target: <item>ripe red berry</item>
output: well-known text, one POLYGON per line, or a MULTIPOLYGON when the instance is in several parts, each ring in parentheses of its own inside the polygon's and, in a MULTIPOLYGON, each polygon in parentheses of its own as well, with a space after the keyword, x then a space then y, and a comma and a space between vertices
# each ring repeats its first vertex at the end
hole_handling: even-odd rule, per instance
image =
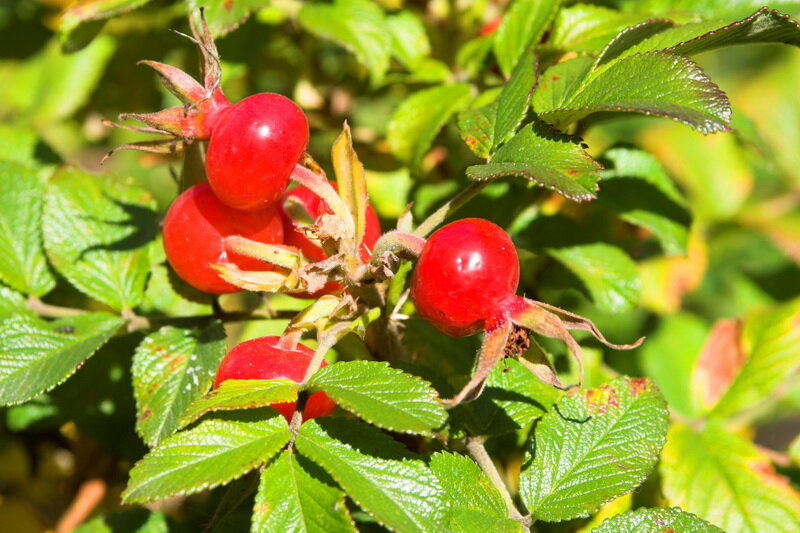
MULTIPOLYGON (((289 349, 278 346, 279 337, 269 336, 254 339, 241 343, 230 351, 223 359, 218 369, 213 388, 218 388, 221 383, 229 379, 258 379, 263 380, 284 378, 297 382, 301 382, 310 363, 314 352, 307 347, 299 344, 295 349, 289 349)), ((334 402, 323 392, 313 393, 308 399, 303 414, 303 420, 329 415, 335 406, 334 402)), ((287 402, 269 405, 290 421, 295 410, 296 402, 287 402)))
POLYGON ((507 233, 498 226, 486 220, 471 218, 456 221, 439 229, 429 237, 420 256, 412 278, 411 295, 419 314, 438 330, 450 336, 466 336, 485 329, 487 321, 499 313, 506 302, 511 303, 519 281, 519 262, 515 247, 507 233))
POLYGON ((290 175, 306 148, 309 136, 308 122, 302 110, 291 100, 281 95, 272 93, 263 93, 250 96, 221 112, 213 126, 206 156, 206 173, 213 190, 222 202, 237 209, 246 210, 260 209, 277 201, 289 182, 290 175))
MULTIPOLYGON (((293 219, 286 209, 287 203, 293 201, 298 203, 308 215, 311 220, 316 220, 320 215, 333 213, 327 204, 318 196, 309 189, 303 186, 297 186, 286 192, 280 203, 280 209, 284 232, 284 243, 297 248, 307 257, 314 261, 321 261, 327 257, 324 251, 304 233, 299 222, 293 219)), ((380 221, 373 207, 368 205, 366 211, 366 223, 365 232, 359 248, 359 257, 364 262, 369 261, 372 249, 381 235, 380 221)), ((292 295, 303 298, 316 298, 324 294, 333 294, 342 291, 342 286, 337 282, 328 282, 323 289, 313 294, 301 293, 292 295)), ((336 182, 330 182, 334 189, 338 189, 336 182)))
POLYGON ((215 196, 207 182, 190 187, 178 197, 169 208, 163 226, 164 247, 169 262, 179 277, 197 289, 207 292, 219 294, 237 292, 241 289, 223 280, 210 264, 224 262, 233 262, 244 270, 270 270, 270 266, 259 260, 225 251, 224 238, 233 235, 240 235, 253 240, 265 243, 281 243, 283 236, 283 228, 276 207, 270 207, 256 211, 239 211, 224 204, 215 196))

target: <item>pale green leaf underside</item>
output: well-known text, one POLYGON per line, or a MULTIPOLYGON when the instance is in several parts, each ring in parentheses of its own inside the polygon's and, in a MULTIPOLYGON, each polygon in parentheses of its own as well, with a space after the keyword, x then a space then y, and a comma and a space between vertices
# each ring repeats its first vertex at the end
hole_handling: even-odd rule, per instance
POLYGON ((5 405, 24 402, 53 388, 64 381, 76 371, 77 367, 105 343, 124 322, 119 318, 106 313, 96 312, 49 322, 26 315, 16 315, 0 322, 0 403, 5 405))
POLYGON ((252 531, 265 532, 280 531, 304 533, 324 532, 328 533, 351 532, 356 531, 346 507, 344 493, 311 476, 299 463, 292 453, 285 451, 262 472, 253 511, 252 531))
POLYGON ((663 479, 663 491, 669 502, 720 527, 728 533, 754 533, 758 532, 797 533, 800 514, 800 497, 785 478, 776 474, 768 458, 760 454, 751 442, 727 431, 718 424, 708 423, 701 431, 695 431, 681 423, 673 425, 669 433, 660 468, 663 479))
POLYGON ((474 180, 483 180, 494 179, 505 176, 520 176, 559 193, 568 198, 579 201, 594 198, 601 168, 574 138, 553 131, 547 126, 539 122, 535 122, 524 127, 508 142, 500 148, 488 164, 467 167, 467 175, 474 180))
POLYGON ((563 398, 554 410, 543 417, 536 427, 535 435, 520 480, 520 493, 528 509, 535 518, 547 521, 559 521, 588 516, 604 503, 633 490, 644 480, 654 466, 664 443, 668 419, 666 403, 657 388, 647 379, 621 377, 601 387, 563 398))
POLYGON ((145 503, 173 496, 194 493, 229 482, 271 459, 291 439, 291 433, 283 416, 269 409, 219 414, 203 420, 196 426, 168 437, 136 464, 131 471, 128 485, 122 496, 125 503, 145 503))
POLYGON ((150 256, 147 245, 154 239, 157 232, 153 198, 150 193, 136 187, 125 185, 109 177, 93 176, 73 168, 67 168, 58 172, 50 179, 45 207, 44 228, 45 246, 52 265, 77 288, 89 296, 118 310, 135 307, 143 299, 145 282, 150 268, 150 256))
POLYGON ((263 380, 242 380, 230 379, 222 382, 219 387, 211 391, 204 396, 193 401, 184 412, 179 421, 179 427, 185 426, 201 417, 208 412, 228 410, 249 409, 267 406, 275 403, 292 402, 297 400, 298 383, 287 379, 263 380))
POLYGON ((208 389, 213 382, 216 370, 226 350, 225 334, 220 323, 215 323, 200 331, 167 326, 145 338, 134 353, 132 369, 134 390, 137 406, 137 420, 136 429, 148 445, 152 446, 178 429, 178 420, 191 402, 208 389))
POLYGON ((351 420, 322 418, 309 421, 302 426, 295 444, 298 451, 324 468, 357 504, 390 529, 407 533, 436 533, 444 530, 440 523, 444 509, 443 490, 436 478, 422 461, 411 458, 401 445, 366 424, 351 420))
POLYGON ((20 292, 40 296, 48 292, 54 287, 55 281, 48 268, 42 248, 41 222, 44 193, 44 185, 36 169, 21 164, 8 161, 0 161, 0 279, 20 292))
POLYGON ((591 533, 672 533, 676 532, 685 533, 723 533, 722 530, 690 513, 684 512, 677 508, 643 508, 633 511, 629 511, 607 519, 599 526, 593 529, 591 533))
POLYGON ((315 392, 323 391, 340 406, 368 421, 378 426, 395 431, 430 435, 447 421, 447 414, 439 401, 436 391, 426 382, 420 378, 391 367, 386 362, 358 361, 334 363, 319 370, 308 383, 308 388, 315 392))

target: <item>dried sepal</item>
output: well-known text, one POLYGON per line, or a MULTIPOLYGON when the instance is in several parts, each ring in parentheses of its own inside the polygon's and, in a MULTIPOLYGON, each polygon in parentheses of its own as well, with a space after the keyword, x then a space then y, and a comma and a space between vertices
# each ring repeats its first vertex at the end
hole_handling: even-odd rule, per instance
POLYGON ((242 289, 257 292, 287 292, 297 286, 297 277, 291 274, 282 273, 274 271, 246 271, 241 269, 233 263, 220 263, 211 265, 219 274, 222 279, 242 289))

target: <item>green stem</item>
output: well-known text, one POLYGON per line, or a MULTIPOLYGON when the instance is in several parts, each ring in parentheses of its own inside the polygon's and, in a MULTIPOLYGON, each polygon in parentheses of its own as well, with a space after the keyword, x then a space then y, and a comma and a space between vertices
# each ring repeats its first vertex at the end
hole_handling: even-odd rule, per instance
POLYGON ((35 312, 37 315, 50 318, 62 318, 75 316, 86 313, 87 311, 81 309, 57 306, 48 304, 43 302, 38 298, 34 296, 30 296, 27 301, 27 308, 35 312))
POLYGON ((482 191, 490 182, 489 179, 484 181, 474 181, 468 186, 437 210, 421 223, 413 233, 420 237, 425 237, 441 224, 453 213, 482 191))
POLYGON ((469 454, 501 494, 507 509, 509 518, 520 522, 525 528, 529 528, 531 524, 530 517, 526 517, 521 514, 514 503, 512 498, 495 465, 484 446, 484 437, 468 437, 466 441, 466 447, 469 454))

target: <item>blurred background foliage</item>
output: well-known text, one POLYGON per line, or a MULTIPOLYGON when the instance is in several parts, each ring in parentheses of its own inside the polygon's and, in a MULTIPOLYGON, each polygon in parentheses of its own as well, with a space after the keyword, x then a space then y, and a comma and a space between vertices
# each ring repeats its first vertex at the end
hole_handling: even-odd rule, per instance
MULTIPOLYGON (((636 352, 603 352, 588 340, 587 385, 597 385, 617 373, 652 376, 663 390, 677 419, 689 419, 702 410, 703 395, 710 389, 696 369, 713 330, 718 341, 727 319, 739 319, 800 297, 800 51, 783 45, 757 45, 704 53, 694 58, 729 96, 733 106, 733 131, 705 136, 679 123, 641 116, 605 116, 580 126, 588 151, 607 166, 598 201, 579 204, 513 179, 495 182, 456 215, 487 217, 511 231, 523 259, 521 293, 591 317, 613 342, 627 342, 643 334, 650 338, 636 352), (647 229, 633 209, 609 199, 624 178, 619 162, 636 147, 653 155, 637 163, 675 184, 676 233, 666 236, 647 229)), ((307 10, 296 0, 235 0, 232 12, 221 0, 206 3, 223 61, 223 87, 231 102, 264 90, 292 96, 307 113, 311 124, 311 154, 329 169, 329 149, 345 120, 351 125, 358 152, 369 173, 370 194, 387 230, 411 202, 418 221, 468 183, 464 169, 480 161, 462 142, 452 119, 426 146, 391 133, 393 114, 408 96, 435 83, 468 81, 481 90, 503 81, 492 59, 480 60, 481 28, 507 9, 506 3, 487 0, 381 0, 371 10, 360 6, 342 24, 363 24, 364 40, 341 47, 336 28, 319 22, 332 14, 307 10), (424 33, 409 53, 377 51, 368 31, 370 17, 410 16, 424 33)), ((94 3, 63 0, 0 0, 0 158, 49 169, 66 164, 127 177, 154 194, 161 214, 177 193, 182 164, 177 158, 122 151, 101 165, 102 158, 112 147, 141 139, 141 135, 102 125, 122 112, 147 112, 177 104, 148 69, 136 66, 138 59, 157 60, 196 72, 195 45, 169 29, 187 32, 187 11, 201 4, 198 0, 117 2, 126 13, 101 21, 79 19, 80 12, 94 3)), ((4 409, 0 439, 0 524, 10 532, 40 531, 54 526, 89 480, 100 477, 110 482, 98 510, 115 511, 129 466, 145 449, 133 430, 135 415, 129 372, 129 355, 142 336, 130 335, 115 340, 62 387, 36 401, 4 409)), ((800 445, 788 448, 800 429, 800 383, 794 373, 744 409, 736 409, 735 431, 754 440, 798 488, 800 445)), ((662 12, 686 22, 701 17, 752 13, 760 4, 746 1, 594 1, 596 12, 619 7, 628 15, 613 32, 561 37, 562 46, 548 51, 555 56, 609 39, 620 28, 662 12)), ((443 339, 417 320, 409 321, 408 338, 415 350, 453 354, 439 371, 469 373, 476 339, 443 339)), ((209 519, 219 495, 215 492, 154 507, 190 528, 209 519)), ((207 312, 206 302, 158 302, 158 283, 167 273, 159 266, 152 274, 150 309, 188 314, 207 312)), ((47 300, 67 306, 101 308, 60 279, 47 300)), ((230 342, 281 331, 286 322, 268 321, 229 328, 230 342)), ((133 514, 130 521, 161 531, 163 516, 133 514)), ((256 306, 251 296, 233 296, 224 302, 226 308, 256 306)), ((278 296, 270 302, 277 309, 297 309, 305 303, 278 296)), ((799 2, 774 2, 769 5, 793 15, 800 14, 799 2)), ((97 522, 82 531, 108 531, 109 525, 97 522)), ((786 334, 798 338, 800 325, 795 318, 786 334)), ((340 357, 362 348, 345 341, 340 357)), ((511 470, 521 455, 502 458, 511 470)), ((562 353, 557 343, 546 343, 554 354, 562 353)), ((502 451, 502 438, 489 446, 502 451)), ((113 15, 114 2, 104 2, 113 15)), ((632 497, 646 498, 646 489, 632 497)))

